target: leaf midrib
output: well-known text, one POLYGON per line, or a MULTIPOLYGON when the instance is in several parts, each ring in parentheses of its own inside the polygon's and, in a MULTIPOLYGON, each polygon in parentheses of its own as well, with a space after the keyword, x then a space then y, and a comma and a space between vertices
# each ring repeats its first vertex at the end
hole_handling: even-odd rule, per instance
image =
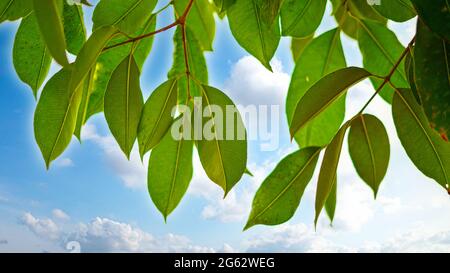
POLYGON ((127 12, 126 12, 115 21, 112 25, 116 25, 118 24, 125 19, 126 15, 127 16, 137 8, 137 6, 141 4, 144 0, 139 0, 133 4, 127 12))
POLYGON ((271 202, 259 213, 250 221, 254 221, 262 215, 268 210, 286 193, 293 185, 299 177, 314 160, 321 151, 321 149, 318 149, 308 160, 298 173, 296 174, 294 178, 290 180, 288 184, 271 202))
POLYGON ((182 141, 181 139, 179 142, 178 140, 177 151, 177 152, 175 164, 175 169, 172 175, 172 179, 170 188, 170 192, 168 198, 164 214, 166 214, 163 216, 167 217, 169 213, 169 208, 173 195, 175 184, 176 179, 178 174, 179 161, 181 149, 182 141))
POLYGON ((293 21, 287 28, 285 32, 288 34, 292 32, 292 31, 295 27, 301 20, 309 8, 312 2, 312 0, 308 0, 308 1, 302 10, 296 17, 293 21))
POLYGON ((448 176, 442 161, 436 148, 430 137, 420 121, 419 117, 416 114, 403 96, 400 92, 397 92, 398 95, 402 100, 407 107, 409 111, 412 115, 421 129, 429 143, 432 148, 433 152, 435 155, 439 163, 441 169, 444 175, 446 181, 448 184, 448 176))
POLYGON ((262 32, 262 25, 259 12, 258 12, 259 10, 256 2, 254 1, 256 0, 251 0, 253 5, 253 9, 255 13, 255 16, 257 24, 258 32, 261 44, 261 46, 263 57, 265 62, 268 62, 268 57, 267 57, 265 41, 264 36, 262 32))
POLYGON ((6 7, 0 15, 0 18, 2 18, 6 13, 12 5, 12 4, 14 1, 15 0, 10 0, 7 5, 6 7))
POLYGON ((361 115, 361 121, 365 137, 365 139, 367 143, 369 151, 372 164, 372 170, 374 187, 377 185, 375 185, 377 182, 377 173, 375 159, 374 152, 369 135, 364 117, 365 116, 361 115))

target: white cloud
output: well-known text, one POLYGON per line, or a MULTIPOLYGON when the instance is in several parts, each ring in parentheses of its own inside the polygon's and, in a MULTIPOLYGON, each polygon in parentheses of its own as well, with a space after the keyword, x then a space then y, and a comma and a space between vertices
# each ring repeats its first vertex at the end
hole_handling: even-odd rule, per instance
POLYGON ((229 79, 226 80, 225 85, 225 89, 227 93, 233 100, 236 104, 245 105, 280 105, 284 110, 285 100, 290 81, 290 77, 283 69, 282 63, 276 58, 273 59, 271 63, 273 69, 273 73, 269 71, 256 59, 250 56, 247 56, 242 58, 232 67, 229 79))
POLYGON ((34 217, 30 212, 29 214, 28 212, 23 215, 21 219, 21 223, 28 227, 32 232, 38 236, 49 239, 54 240, 58 239, 60 235, 60 230, 56 223, 50 219, 41 219, 34 217))
POLYGON ((75 165, 74 164, 73 162, 70 158, 64 157, 62 158, 57 159, 54 163, 55 166, 63 168, 67 167, 71 167, 75 165))
MULTIPOLYGON (((30 213, 26 213, 21 217, 21 222, 40 238, 53 241, 60 245, 62 249, 66 249, 66 244, 70 242, 75 242, 79 243, 82 252, 216 252, 215 248, 206 247, 194 244, 187 237, 170 233, 160 236, 156 236, 130 224, 102 217, 97 217, 88 223, 80 223, 76 225, 69 225, 61 226, 49 219, 40 219, 34 216, 30 213)), ((232 247, 225 244, 220 251, 233 251, 232 247)))
POLYGON ((66 221, 70 219, 70 218, 63 210, 59 209, 54 209, 52 212, 53 217, 58 220, 61 220, 66 221))

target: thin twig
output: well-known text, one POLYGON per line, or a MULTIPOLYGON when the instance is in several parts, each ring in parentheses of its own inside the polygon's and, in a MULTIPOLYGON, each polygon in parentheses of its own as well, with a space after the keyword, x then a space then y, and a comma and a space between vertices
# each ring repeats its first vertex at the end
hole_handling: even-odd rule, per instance
POLYGON ((372 96, 358 113, 357 115, 361 115, 363 112, 373 100, 381 91, 387 83, 391 83, 391 79, 393 75, 396 71, 403 60, 410 51, 415 41, 415 37, 414 37, 405 49, 400 57, 394 65, 389 73, 386 77, 384 77, 383 83, 380 85, 372 96))

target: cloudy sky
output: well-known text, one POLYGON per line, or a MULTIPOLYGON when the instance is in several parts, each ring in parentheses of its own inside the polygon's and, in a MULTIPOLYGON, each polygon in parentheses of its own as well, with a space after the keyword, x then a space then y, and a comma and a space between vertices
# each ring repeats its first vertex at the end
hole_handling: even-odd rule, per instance
MULTIPOLYGON (((410 162, 398 141, 388 105, 377 98, 367 111, 378 116, 386 125, 391 141, 391 160, 388 172, 375 202, 371 191, 356 174, 345 146, 338 173, 338 198, 335 224, 331 228, 325 216, 320 219, 317 231, 313 228, 316 174, 307 189, 295 217, 287 223, 276 227, 258 226, 242 233, 255 191, 281 158, 298 148, 290 142, 284 111, 284 101, 294 65, 289 50, 289 39, 283 39, 272 64, 275 71, 271 73, 239 47, 233 39, 226 21, 217 21, 217 32, 213 53, 206 53, 210 75, 210 84, 223 90, 239 105, 279 105, 282 112, 280 116, 280 147, 270 152, 260 150, 263 140, 249 142, 249 168, 255 177, 245 177, 224 201, 221 190, 206 177, 197 156, 194 157, 194 177, 187 194, 177 209, 168 219, 167 225, 150 200, 146 187, 146 164, 142 164, 136 151, 128 162, 120 151, 108 130, 102 115, 95 116, 84 129, 82 145, 74 139, 69 148, 47 172, 33 136, 32 120, 36 102, 27 86, 21 83, 14 72, 11 55, 16 23, 5 23, 0 26, 0 163, 0 252, 67 252, 74 248, 73 242, 78 242, 82 251, 89 252, 246 252, 328 252, 339 251, 343 252, 450 251, 450 198, 437 184, 424 176, 410 162)), ((146 97, 165 79, 171 63, 173 33, 169 31, 158 36, 143 72, 141 82, 146 97)), ((347 102, 348 117, 354 114, 374 91, 369 82, 363 82, 349 91, 347 102)), ((361 57, 355 42, 342 36, 348 64, 361 66, 361 57)), ((413 36, 415 21, 402 24, 388 24, 406 45, 413 36)), ((336 27, 329 8, 317 34, 336 27)), ((171 14, 163 14, 158 23, 162 27, 172 20, 171 14)))

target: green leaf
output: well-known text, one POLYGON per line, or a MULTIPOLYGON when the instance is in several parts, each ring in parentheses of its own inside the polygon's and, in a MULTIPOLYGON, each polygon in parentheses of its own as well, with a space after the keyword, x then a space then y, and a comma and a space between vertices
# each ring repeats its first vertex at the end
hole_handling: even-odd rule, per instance
POLYGON ((325 0, 285 0, 281 10, 281 14, 282 32, 283 36, 306 37, 314 33, 320 24, 322 20, 324 14, 327 1, 325 0))
POLYGON ((73 71, 70 83, 70 88, 75 89, 79 87, 82 83, 85 78, 94 67, 99 56, 104 48, 106 44, 113 36, 117 34, 117 28, 110 26, 106 27, 103 27, 95 31, 86 42, 78 55, 74 65, 73 71))
POLYGON ((435 0, 431 1, 427 0, 411 0, 421 20, 434 32, 440 36, 448 41, 450 40, 450 4, 448 0, 435 0))
POLYGON ((260 13, 261 11, 261 17, 262 21, 268 25, 271 25, 276 22, 278 17, 284 0, 259 0, 258 2, 260 13))
POLYGON ((61 70, 57 73, 48 81, 43 90, 37 106, 34 118, 34 126, 35 138, 45 160, 48 169, 51 162, 59 156, 66 148, 70 143, 75 127, 78 109, 80 104, 82 92, 80 88, 74 90, 69 88, 69 82, 72 71, 70 66, 61 70))
POLYGON ((315 225, 316 225, 321 212, 326 202, 333 190, 334 185, 336 182, 337 170, 342 149, 342 146, 346 131, 351 123, 347 122, 343 126, 339 131, 330 144, 327 148, 324 155, 319 175, 316 194, 315 207, 316 214, 315 215, 315 225))
POLYGON ((350 14, 347 9, 347 6, 343 4, 342 0, 332 0, 333 8, 333 13, 335 18, 338 25, 342 30, 345 34, 354 39, 356 39, 359 26, 358 21, 350 15, 350 14))
POLYGON ((420 100, 432 127, 436 129, 442 136, 448 138, 450 131, 450 42, 443 39, 431 32, 424 24, 419 21, 416 38, 416 44, 414 50, 414 65, 415 81, 420 100))
POLYGON ((305 49, 314 38, 314 34, 311 35, 304 38, 292 38, 291 45, 291 52, 295 63, 297 62, 300 56, 301 56, 305 49))
POLYGON ((93 29, 96 30, 103 26, 115 26, 123 33, 130 35, 139 30, 148 20, 152 14, 152 12, 156 5, 157 0, 101 0, 97 5, 94 11, 92 18, 94 25, 93 29))
POLYGON ((416 86, 415 73, 415 67, 414 69, 415 63, 414 58, 412 52, 415 49, 412 47, 408 53, 405 58, 405 72, 408 78, 408 82, 415 97, 418 103, 421 104, 421 100, 416 86))
POLYGON ((347 89, 372 75, 371 73, 364 69, 355 67, 348 67, 329 74, 321 79, 310 88, 297 104, 290 127, 291 137, 316 117, 324 111, 334 102, 339 99, 342 95, 346 93, 347 89))
POLYGON ((214 2, 216 6, 219 10, 220 13, 223 13, 227 11, 236 1, 237 0, 214 0, 214 2))
POLYGON ((443 140, 436 131, 430 128, 427 118, 423 110, 414 98, 412 91, 403 89, 395 93, 392 108, 394 121, 398 136, 406 152, 413 163, 422 173, 438 182, 443 187, 448 189, 450 182, 450 143, 443 140))
MULTIPOLYGON (((367 0, 347 0, 348 2, 348 9, 351 14, 355 17, 359 19, 361 19, 373 21, 380 23, 386 24, 387 22, 386 18, 382 16, 381 16, 375 11, 373 7, 375 5, 369 5, 367 0)), ((388 0, 391 1, 393 0, 388 0)))
POLYGON ((337 178, 335 178, 332 189, 325 203, 325 209, 328 216, 332 225, 334 220, 336 208, 337 200, 337 178))
MULTIPOLYGON (((376 75, 383 76, 388 75, 391 70, 397 62, 405 49, 399 41, 395 34, 385 26, 378 23, 367 21, 360 21, 360 26, 358 34, 358 40, 360 49, 363 56, 363 60, 364 68, 376 75)), ((397 88, 409 88, 408 82, 404 69, 397 69, 391 77, 391 81, 397 88)), ((380 94, 383 99, 391 104, 394 91, 390 85, 385 85, 381 91, 380 94)), ((384 80, 381 79, 371 78, 372 83, 377 90, 384 80)), ((402 61, 400 67, 403 67, 405 61, 402 61)))
MULTIPOLYGON (((95 68, 95 75, 90 98, 88 103, 87 118, 88 118, 97 113, 103 111, 104 96, 108 83, 115 68, 130 54, 132 49, 134 49, 134 56, 139 68, 141 69, 151 50, 154 39, 153 36, 125 45, 107 50, 101 53, 97 60, 95 68)), ((156 15, 153 15, 147 22, 135 35, 137 36, 154 31, 156 26, 156 15)), ((114 45, 129 39, 123 35, 117 35, 108 42, 107 46, 114 45)))
POLYGON ((33 0, 1 0, 0 3, 0 23, 7 20, 12 21, 19 19, 26 16, 32 12, 33 8, 33 0))
POLYGON ((390 155, 390 148, 389 139, 385 128, 382 122, 373 115, 363 114, 365 115, 360 115, 352 121, 348 139, 349 147, 349 152, 354 165, 359 175, 372 189, 376 198, 379 187, 387 171, 390 155))
POLYGON ((50 53, 53 57, 60 65, 65 66, 69 64, 66 53, 66 44, 63 24, 62 17, 62 0, 34 0, 34 10, 41 33, 42 37, 45 42, 50 53))
MULTIPOLYGON (((178 84, 179 88, 179 92, 178 101, 181 103, 185 103, 188 98, 186 72, 186 68, 184 52, 182 41, 182 37, 181 28, 178 27, 174 35, 174 43, 175 47, 174 49, 173 64, 168 76, 170 78, 179 78, 178 84)), ((187 51, 190 74, 196 81, 204 84, 208 84, 208 73, 206 61, 204 54, 199 43, 189 29, 186 29, 186 38, 188 46, 187 51)), ((202 89, 191 80, 190 83, 190 90, 191 96, 202 96, 202 89)))
MULTIPOLYGON (((186 25, 190 30, 199 42, 201 46, 202 50, 208 51, 212 51, 212 45, 214 40, 215 32, 215 21, 213 15, 213 10, 211 5, 208 0, 195 0, 186 21, 186 25)), ((178 0, 174 2, 174 6, 176 10, 180 17, 185 10, 190 0, 178 0)))
POLYGON ((65 39, 66 38, 67 49, 71 54, 77 55, 81 49, 83 45, 86 40, 86 29, 84 24, 83 11, 81 6, 77 5, 70 5, 64 0, 63 16, 64 26, 65 39))
POLYGON ((178 80, 168 80, 157 88, 151 95, 145 104, 140 120, 138 131, 138 135, 139 149, 141 157, 147 152, 149 151, 159 143, 169 129, 173 122, 172 111, 177 104, 178 80))
MULTIPOLYGON (((300 100, 311 87, 324 76, 339 69, 346 67, 346 63, 340 39, 340 31, 337 29, 333 29, 314 39, 305 49, 302 55, 296 64, 292 77, 286 101, 286 111, 289 124, 292 124, 292 120, 296 106, 300 100)), ((315 146, 320 147, 327 145, 332 139, 339 129, 344 119, 345 113, 345 95, 337 100, 300 131, 295 135, 295 139, 301 147, 315 146)))
POLYGON ((41 36, 35 15, 32 13, 22 20, 16 35, 13 50, 13 61, 15 69, 20 79, 31 87, 32 90, 35 97, 37 97, 37 93, 48 73, 52 59, 41 36))
POLYGON ((87 111, 88 107, 88 103, 93 89, 92 87, 94 80, 95 74, 95 70, 93 69, 92 68, 89 74, 85 79, 83 87, 82 99, 80 105, 77 117, 77 120, 75 129, 74 134, 78 139, 80 142, 81 140, 81 132, 86 120, 87 111))
POLYGON ((140 72, 132 54, 127 59, 126 57, 113 73, 107 89, 105 93, 104 110, 106 120, 112 133, 125 155, 129 158, 133 146, 136 139, 138 127, 143 106, 143 98, 140 86, 140 72))
POLYGON ((387 0, 389 1, 384 0, 379 4, 373 6, 374 9, 380 14, 388 19, 398 22, 404 22, 411 19, 417 15, 411 1, 407 0, 387 0))
MULTIPOLYGON (((245 172, 247 160, 247 144, 245 128, 241 117, 236 107, 229 97, 228 97, 218 89, 204 85, 202 85, 203 96, 202 99, 202 105, 195 105, 195 111, 203 111, 203 115, 200 126, 193 127, 207 132, 209 127, 211 136, 202 134, 201 139, 197 141, 197 146, 200 160, 205 171, 209 178, 223 189, 226 195, 241 178, 245 172), (233 118, 233 123, 227 122, 227 117, 226 113, 231 110, 236 110, 237 114, 233 118), (222 111, 223 115, 216 113, 217 107, 222 111), (230 135, 232 131, 234 135, 230 135), (238 134, 243 132, 243 135, 238 134), (242 139, 237 138, 242 137, 242 139)), ((198 133, 195 139, 199 139, 198 133)))
POLYGON ((268 25, 262 21, 260 11, 257 0, 237 0, 235 4, 229 9, 227 14, 229 21, 231 32, 239 44, 249 53, 259 60, 267 69, 271 70, 270 61, 274 55, 280 41, 280 31, 279 24, 274 24, 268 25))
POLYGON ((264 181, 258 190, 254 198, 251 212, 247 223, 244 230, 258 224, 271 225, 276 225, 281 224, 289 220, 293 216, 299 205, 305 189, 313 175, 321 149, 316 147, 309 147, 311 148, 302 149, 289 155, 282 160, 280 162, 268 177, 264 181))
POLYGON ((194 145, 192 140, 174 140, 169 130, 162 140, 160 144, 152 151, 149 162, 148 181, 148 187, 151 198, 158 209, 163 215, 166 220, 168 215, 176 208, 186 192, 193 175, 193 169, 192 158, 194 145))

